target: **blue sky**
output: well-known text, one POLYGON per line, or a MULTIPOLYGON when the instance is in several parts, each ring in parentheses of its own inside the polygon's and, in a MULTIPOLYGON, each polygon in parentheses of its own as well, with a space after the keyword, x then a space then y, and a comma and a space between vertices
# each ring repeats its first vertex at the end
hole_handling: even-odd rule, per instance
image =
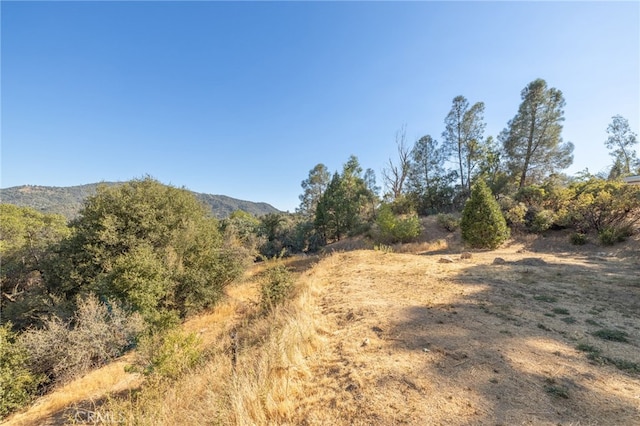
POLYGON ((606 170, 611 161, 604 144, 606 128, 616 113, 626 117, 637 134, 640 114, 640 2, 304 2, 1 2, 1 91, 1 187, 26 184, 64 186, 103 181, 121 181, 149 174, 161 181, 197 191, 267 202, 282 210, 293 210, 299 205, 300 183, 316 163, 323 163, 334 172, 354 153, 364 168, 373 168, 380 184, 382 167, 395 153, 395 133, 405 123, 410 144, 427 133, 439 139, 454 96, 485 102, 486 135, 496 136, 517 112, 522 88, 538 77, 564 92, 566 102, 563 138, 575 144, 574 164, 567 172, 606 170))

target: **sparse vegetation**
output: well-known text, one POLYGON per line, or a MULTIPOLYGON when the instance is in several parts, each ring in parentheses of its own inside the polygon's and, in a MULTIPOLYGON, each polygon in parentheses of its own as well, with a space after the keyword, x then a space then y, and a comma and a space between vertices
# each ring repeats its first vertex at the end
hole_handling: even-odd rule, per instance
POLYGON ((459 229, 460 225, 460 218, 459 218, 452 214, 447 214, 441 213, 437 215, 438 222, 446 231, 453 232, 459 229))
POLYGON ((553 397, 558 398, 568 399, 569 395, 568 388, 565 386, 555 384, 555 381, 551 380, 544 388, 545 392, 546 392, 553 397))
POLYGON ((621 330, 613 329, 601 329, 591 333, 595 336, 604 340, 627 343, 629 336, 627 332, 621 330))
POLYGON ((277 263, 270 266, 266 269, 261 287, 261 303, 264 310, 268 310, 283 302, 290 293, 293 285, 293 277, 291 273, 283 263, 277 263))
POLYGON ((78 303, 78 309, 70 320, 66 321, 56 316, 51 317, 45 321, 43 328, 30 329, 20 335, 20 343, 27 349, 29 370, 38 375, 48 378, 48 384, 64 383, 112 360, 134 345, 137 337, 144 329, 143 321, 138 314, 129 314, 114 301, 102 303, 94 296, 89 296, 78 303))
POLYGON ((592 361, 598 364, 605 365, 609 364, 614 366, 620 370, 632 373, 640 373, 640 364, 638 363, 622 359, 609 357, 602 354, 601 350, 594 346, 582 343, 575 348, 581 351, 587 353, 587 358, 592 361))
POLYGON ((537 295, 536 294, 533 298, 538 301, 540 301, 548 303, 553 303, 557 302, 557 298, 553 296, 541 294, 537 295))
POLYGON ((632 234, 631 229, 627 226, 621 227, 606 227, 598 232, 598 237, 601 244, 607 246, 611 246, 624 241, 632 234))
POLYGON ((588 242, 588 238, 586 234, 584 233, 576 232, 571 234, 570 239, 571 243, 574 245, 584 245, 588 242))
POLYGON ((164 379, 175 380, 188 371, 194 368, 202 359, 201 341, 195 333, 187 333, 178 328, 174 328, 164 332, 151 334, 143 337, 140 343, 137 355, 137 365, 141 367, 144 374, 155 379, 164 379))

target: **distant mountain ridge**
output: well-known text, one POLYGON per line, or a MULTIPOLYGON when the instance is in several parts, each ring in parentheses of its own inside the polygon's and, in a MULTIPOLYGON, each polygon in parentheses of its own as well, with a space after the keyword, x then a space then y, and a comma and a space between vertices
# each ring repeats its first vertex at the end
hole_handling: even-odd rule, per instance
MULTIPOLYGON (((25 185, 0 189, 0 202, 33 208, 44 213, 54 213, 61 214, 68 219, 75 218, 82 207, 86 198, 96 193, 98 186, 102 185, 111 186, 122 184, 125 182, 101 182, 82 185, 63 187, 25 185)), ((267 203, 241 200, 222 195, 199 193, 191 191, 201 201, 206 205, 210 206, 213 215, 220 219, 228 217, 233 211, 240 210, 259 216, 271 213, 279 213, 279 210, 267 203)))

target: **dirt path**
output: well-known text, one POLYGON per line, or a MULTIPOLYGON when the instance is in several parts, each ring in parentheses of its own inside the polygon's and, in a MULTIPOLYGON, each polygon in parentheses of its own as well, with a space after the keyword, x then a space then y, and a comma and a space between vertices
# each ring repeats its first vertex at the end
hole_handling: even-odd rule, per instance
POLYGON ((467 260, 451 255, 452 263, 438 263, 443 255, 418 255, 360 251, 332 255, 315 268, 316 279, 323 283, 316 314, 328 342, 310 362, 313 373, 304 400, 299 401, 298 420, 301 424, 375 424, 468 425, 472 424, 629 425, 640 423, 640 275, 637 260, 525 253, 512 249, 501 252, 480 253, 467 260), (605 337, 620 337, 627 342, 604 340, 591 334, 600 330, 609 330, 605 337), (492 264, 495 257, 503 258, 503 264, 492 264))

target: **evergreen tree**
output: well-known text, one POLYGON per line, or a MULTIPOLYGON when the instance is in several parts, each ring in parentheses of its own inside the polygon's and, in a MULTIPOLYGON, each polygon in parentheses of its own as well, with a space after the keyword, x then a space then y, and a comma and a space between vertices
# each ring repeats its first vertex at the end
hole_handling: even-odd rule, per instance
POLYGON ((472 189, 471 195, 464 207, 460 224, 462 237, 463 241, 473 248, 486 248, 495 249, 509 238, 510 233, 505 220, 500 210, 500 208, 491 191, 483 180, 479 179, 472 189))
POLYGON ((573 144, 569 142, 563 144, 561 135, 565 101, 561 91, 554 88, 548 88, 544 79, 537 79, 526 86, 521 93, 522 100, 518 112, 499 136, 506 156, 507 165, 520 188, 533 183, 539 182, 558 169, 566 169, 573 161, 573 144))
POLYGON ((325 241, 334 240, 339 240, 347 234, 355 231, 362 222, 368 206, 375 197, 362 176, 362 169, 356 157, 352 155, 344 166, 341 174, 335 172, 326 190, 321 197, 317 205, 314 226, 325 241))
POLYGON ((453 190, 451 186, 456 174, 444 168, 446 156, 444 147, 428 134, 419 139, 415 144, 411 152, 410 167, 407 188, 408 197, 413 200, 417 210, 422 214, 429 214, 444 210, 451 206, 453 197, 453 190))

